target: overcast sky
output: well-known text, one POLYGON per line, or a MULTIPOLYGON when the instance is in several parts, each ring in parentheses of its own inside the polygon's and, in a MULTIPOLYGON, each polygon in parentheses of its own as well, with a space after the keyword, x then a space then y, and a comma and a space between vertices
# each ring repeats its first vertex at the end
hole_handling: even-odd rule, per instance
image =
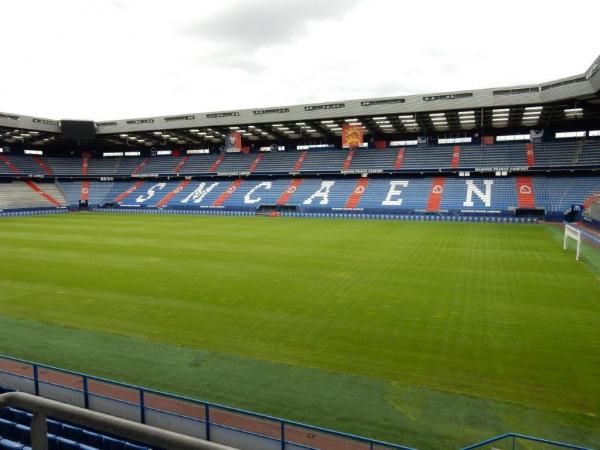
POLYGON ((535 83, 582 73, 600 53, 597 25, 593 22, 600 16, 600 2, 572 0, 568 2, 513 0, 492 1, 310 0, 164 0, 17 0, 2 2, 0 111, 60 119, 69 118, 103 120, 384 96, 388 96, 535 83))

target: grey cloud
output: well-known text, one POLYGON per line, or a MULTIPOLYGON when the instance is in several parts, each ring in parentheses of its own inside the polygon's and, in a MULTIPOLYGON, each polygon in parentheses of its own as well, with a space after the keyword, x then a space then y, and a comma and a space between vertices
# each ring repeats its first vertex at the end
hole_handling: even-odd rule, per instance
POLYGON ((441 65, 442 70, 445 72, 453 72, 457 70, 458 68, 456 64, 446 62, 441 65))
POLYGON ((213 67, 221 69, 228 69, 241 70, 248 73, 255 73, 262 72, 267 69, 268 66, 251 58, 246 57, 242 55, 217 52, 215 52, 207 56, 202 56, 191 60, 191 65, 200 65, 206 67, 213 67))
POLYGON ((263 47, 290 43, 307 33, 309 22, 339 19, 348 11, 363 0, 258 0, 256 1, 244 1, 234 4, 222 11, 194 22, 183 32, 187 35, 218 42, 242 50, 256 50, 263 47))
POLYGON ((414 93, 409 86, 391 81, 376 81, 369 84, 361 83, 358 85, 353 85, 331 86, 325 90, 330 92, 334 90, 337 92, 332 97, 344 99, 367 98, 392 97, 406 95, 410 93, 414 93))

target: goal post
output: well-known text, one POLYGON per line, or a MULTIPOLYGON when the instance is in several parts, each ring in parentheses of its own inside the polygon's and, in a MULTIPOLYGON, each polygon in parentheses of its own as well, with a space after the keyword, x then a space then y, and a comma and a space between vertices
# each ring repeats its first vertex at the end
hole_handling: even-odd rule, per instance
POLYGON ((572 239, 576 240, 577 244, 576 251, 576 260, 579 261, 581 254, 581 231, 575 227, 567 224, 565 225, 564 234, 563 248, 565 251, 568 247, 568 238, 572 238, 572 239))

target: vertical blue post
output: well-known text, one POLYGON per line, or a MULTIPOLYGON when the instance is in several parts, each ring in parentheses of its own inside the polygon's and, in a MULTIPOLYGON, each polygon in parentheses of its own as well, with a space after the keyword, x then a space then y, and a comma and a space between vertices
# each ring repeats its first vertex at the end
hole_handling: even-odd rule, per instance
POLYGON ((145 407, 144 390, 140 388, 139 391, 139 395, 140 395, 139 399, 140 405, 140 420, 143 425, 145 422, 145 407))
POLYGON ((36 396, 39 395, 39 384, 38 367, 35 363, 33 366, 34 387, 34 391, 36 396))
POLYGON ((512 440, 512 450, 515 450, 515 436, 513 433, 512 440))
POLYGON ((281 419, 280 421, 280 430, 281 446, 281 450, 285 450, 285 425, 283 421, 281 419))
POLYGON ((83 379, 83 385, 84 401, 84 405, 85 409, 89 409, 89 399, 88 382, 88 378, 84 374, 83 379))
POLYGON ((210 422, 209 411, 209 407, 207 403, 204 404, 205 408, 205 439, 210 442, 210 422))

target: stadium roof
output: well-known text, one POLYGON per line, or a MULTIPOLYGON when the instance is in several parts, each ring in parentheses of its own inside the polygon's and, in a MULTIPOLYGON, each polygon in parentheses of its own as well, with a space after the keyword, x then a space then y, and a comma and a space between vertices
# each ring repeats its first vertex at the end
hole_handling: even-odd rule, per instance
MULTIPOLYGON (((150 146, 169 145, 201 146, 220 143, 226 133, 234 129, 242 132, 246 141, 262 142, 290 140, 326 140, 339 138, 343 123, 363 124, 366 133, 374 136, 421 135, 468 132, 472 130, 503 128, 527 128, 568 127, 575 121, 600 123, 600 55, 583 74, 538 84, 486 89, 379 98, 334 101, 321 103, 184 114, 179 115, 104 121, 96 123, 96 141, 101 144, 150 146)), ((60 120, 0 113, 0 143, 40 145, 60 142, 60 120)))

